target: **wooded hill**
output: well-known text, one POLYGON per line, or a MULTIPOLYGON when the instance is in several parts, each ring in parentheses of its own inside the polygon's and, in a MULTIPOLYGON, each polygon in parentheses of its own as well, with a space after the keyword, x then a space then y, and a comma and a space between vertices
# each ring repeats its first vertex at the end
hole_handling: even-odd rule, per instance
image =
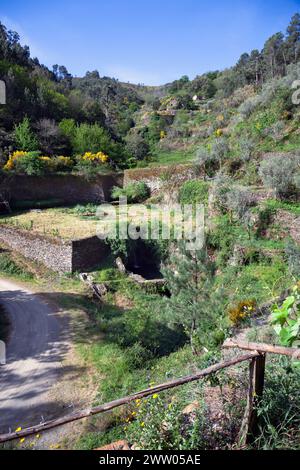
MULTIPOLYGON (((98 71, 87 72, 83 78, 74 77, 63 65, 54 65, 51 71, 36 58, 31 58, 28 46, 21 46, 19 36, 16 32, 8 31, 4 25, 0 24, 0 76, 7 84, 7 105, 0 108, 0 157, 2 166, 14 150, 25 151, 38 151, 50 157, 63 155, 72 158, 83 152, 104 152, 117 167, 145 165, 152 161, 164 161, 164 152, 176 151, 168 162, 184 161, 195 154, 195 148, 203 136, 190 141, 191 133, 206 121, 215 127, 217 114, 207 115, 208 110, 233 110, 247 99, 260 93, 264 85, 287 75, 292 64, 297 64, 300 58, 300 16, 297 12, 293 17, 285 33, 278 32, 268 39, 261 51, 256 50, 243 54, 232 68, 222 71, 212 71, 198 76, 192 80, 185 76, 171 83, 157 87, 121 83, 117 79, 100 76, 98 71), (26 116, 29 120, 16 137, 16 128, 26 116)), ((289 114, 291 105, 287 90, 282 98, 288 102, 285 111, 289 114)), ((231 116, 223 116, 214 132, 231 116)), ((286 114, 286 119, 292 117, 286 114)))

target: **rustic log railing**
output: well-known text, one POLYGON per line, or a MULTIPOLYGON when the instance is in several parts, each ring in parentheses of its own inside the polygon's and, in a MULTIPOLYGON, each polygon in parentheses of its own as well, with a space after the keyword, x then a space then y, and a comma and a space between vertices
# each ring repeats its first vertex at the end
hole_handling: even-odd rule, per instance
POLYGON ((248 343, 230 340, 226 340, 223 346, 227 348, 238 348, 248 350, 246 354, 229 359, 211 366, 198 372, 198 373, 163 383, 122 398, 97 406, 74 412, 60 418, 43 422, 37 425, 15 432, 0 435, 0 443, 11 441, 15 439, 25 437, 94 415, 104 413, 132 402, 175 387, 199 380, 223 369, 228 368, 237 364, 250 360, 249 385, 247 397, 247 405, 239 436, 239 443, 244 444, 248 443, 255 437, 257 430, 257 415, 256 410, 263 393, 265 361, 265 352, 284 355, 292 357, 300 357, 300 351, 294 348, 284 348, 277 346, 273 346, 262 343, 248 343))

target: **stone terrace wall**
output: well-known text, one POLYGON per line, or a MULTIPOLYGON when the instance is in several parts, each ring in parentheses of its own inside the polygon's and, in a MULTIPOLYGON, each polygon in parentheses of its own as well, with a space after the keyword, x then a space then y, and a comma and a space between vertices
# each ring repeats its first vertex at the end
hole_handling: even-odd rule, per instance
POLYGON ((101 240, 96 236, 85 239, 77 240, 72 241, 72 271, 76 272, 88 270, 92 268, 101 263, 110 252, 108 245, 102 240, 101 240))
POLYGON ((9 179, 5 188, 12 204, 18 201, 31 201, 60 200, 62 204, 69 205, 80 203, 98 203, 110 200, 110 195, 112 187, 116 185, 119 186, 123 183, 123 174, 112 174, 110 175, 100 175, 90 181, 81 176, 75 175, 49 175, 44 177, 20 175, 17 175, 9 179))
POLYGON ((162 188, 165 184, 182 183, 187 180, 197 177, 201 176, 197 171, 193 165, 182 164, 178 165, 174 165, 155 167, 151 168, 135 169, 124 170, 124 186, 131 182, 138 182, 142 181, 146 183, 150 190, 153 195, 162 188))
POLYGON ((57 238, 52 238, 44 236, 24 230, 13 228, 4 224, 0 224, 0 242, 4 243, 17 252, 27 258, 41 263, 53 271, 63 273, 67 273, 83 271, 91 269, 101 262, 109 254, 109 249, 105 242, 95 237, 67 242, 57 238))
POLYGON ((59 240, 40 236, 40 235, 14 228, 1 224, 0 227, 0 241, 6 244, 15 251, 20 253, 27 258, 41 263, 52 270, 58 272, 72 272, 72 243, 65 243, 59 240))

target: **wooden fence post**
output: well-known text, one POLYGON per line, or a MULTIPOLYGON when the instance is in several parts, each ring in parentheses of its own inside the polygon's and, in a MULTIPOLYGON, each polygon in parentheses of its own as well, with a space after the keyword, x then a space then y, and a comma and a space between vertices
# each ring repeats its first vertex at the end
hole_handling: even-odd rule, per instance
POLYGON ((252 359, 249 366, 249 384, 246 408, 239 435, 239 444, 244 445, 251 443, 257 435, 258 431, 258 421, 257 408, 261 399, 263 394, 265 366, 265 354, 260 354, 260 355, 252 359))

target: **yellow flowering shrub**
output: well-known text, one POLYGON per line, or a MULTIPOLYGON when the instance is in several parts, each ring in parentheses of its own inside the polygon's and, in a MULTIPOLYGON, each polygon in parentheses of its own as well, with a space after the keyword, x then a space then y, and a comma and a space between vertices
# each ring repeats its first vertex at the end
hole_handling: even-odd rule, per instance
POLYGON ((49 158, 51 157, 46 156, 42 156, 38 158, 43 162, 49 167, 53 166, 53 159, 49 158))
POLYGON ((243 320, 249 319, 251 315, 255 311, 256 307, 256 302, 253 300, 246 300, 238 302, 236 306, 229 308, 228 313, 230 321, 236 326, 240 324, 243 320))
POLYGON ((14 169, 16 160, 25 156, 29 153, 28 152, 22 151, 16 151, 12 154, 10 155, 8 160, 4 166, 3 169, 7 171, 10 171, 14 169))
POLYGON ((59 156, 54 159, 55 166, 57 170, 67 170, 72 168, 74 164, 74 162, 71 157, 59 156))
POLYGON ((100 152, 95 153, 89 152, 87 152, 83 155, 82 160, 85 161, 99 163, 106 163, 108 160, 108 156, 104 153, 100 151, 100 152))
MULTIPOLYGON (((45 167, 49 170, 53 171, 60 170, 66 170, 71 169, 74 163, 72 158, 63 156, 54 157, 52 158, 48 156, 39 156, 37 153, 36 158, 45 164, 45 167)), ((16 162, 21 159, 29 155, 31 152, 19 151, 15 151, 10 155, 8 160, 4 166, 3 169, 7 171, 11 171, 16 169, 16 162)), ((105 159, 102 157, 103 161, 105 159)))

